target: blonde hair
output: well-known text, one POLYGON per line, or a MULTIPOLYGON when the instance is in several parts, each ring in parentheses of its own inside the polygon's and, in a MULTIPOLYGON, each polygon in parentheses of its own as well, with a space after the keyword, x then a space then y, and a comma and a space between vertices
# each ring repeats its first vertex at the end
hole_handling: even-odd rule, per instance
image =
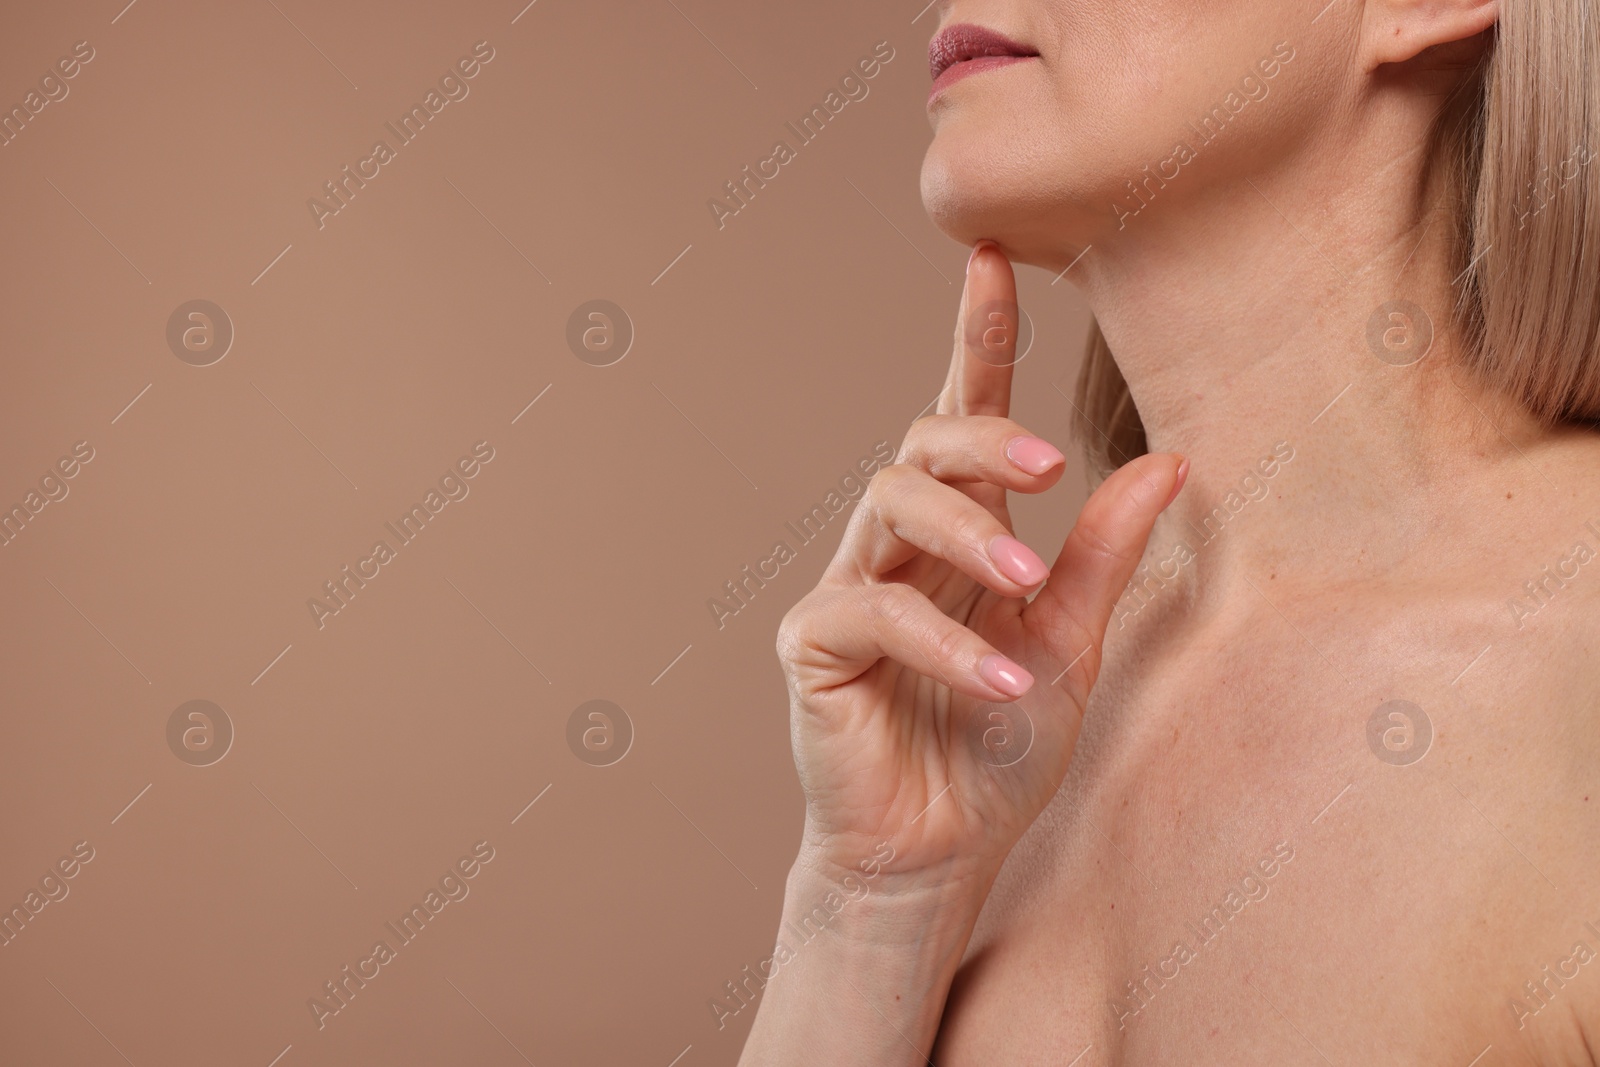
MULTIPOLYGON (((1478 65, 1466 75, 1430 130, 1431 157, 1441 169, 1453 225, 1451 252, 1459 295, 1452 315, 1462 337, 1461 361, 1490 385, 1517 399, 1543 423, 1600 421, 1600 165, 1594 141, 1600 117, 1600 12, 1582 10, 1591 0, 1505 0, 1478 65)), ((1096 480, 1147 450, 1144 426, 1098 324, 1093 322, 1077 387, 1075 429, 1096 480)))

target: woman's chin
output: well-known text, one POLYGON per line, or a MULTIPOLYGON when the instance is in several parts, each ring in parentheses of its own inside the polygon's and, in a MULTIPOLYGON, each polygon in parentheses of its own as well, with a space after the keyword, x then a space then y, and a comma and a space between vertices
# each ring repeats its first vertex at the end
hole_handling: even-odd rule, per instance
POLYGON ((921 175, 921 198, 927 215, 945 235, 964 245, 970 245, 984 237, 1004 243, 1003 230, 1016 213, 1013 205, 997 195, 993 184, 984 181, 984 175, 964 169, 948 167, 931 154, 925 160, 921 175))
POLYGON ((994 188, 979 181, 954 181, 944 172, 925 167, 922 173, 921 193, 925 211, 941 232, 962 245, 971 246, 981 239, 994 240, 1015 264, 1034 264, 1037 257, 1049 255, 1039 244, 1044 229, 1028 207, 1018 201, 997 196, 994 188))

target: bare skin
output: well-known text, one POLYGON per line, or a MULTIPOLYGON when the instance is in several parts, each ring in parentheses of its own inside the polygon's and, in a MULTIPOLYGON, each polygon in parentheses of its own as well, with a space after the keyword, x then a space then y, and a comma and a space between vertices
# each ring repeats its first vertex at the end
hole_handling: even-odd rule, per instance
MULTIPOLYGON (((1600 857, 1600 768, 1593 655, 1600 571, 1584 568, 1518 628, 1506 596, 1582 541, 1595 548, 1600 500, 1579 491, 1600 457, 1589 437, 1548 440, 1524 451, 1568 498, 1536 519, 1519 500, 1537 478, 1515 452, 1489 467, 1433 531, 1422 559, 1395 573, 1372 573, 1353 542, 1342 549, 1349 581, 1308 585, 1268 563, 1216 615, 1189 618, 1176 587, 1113 634, 1066 784, 1011 854, 987 901, 951 993, 932 1060, 940 1065, 1066 1062, 1087 1048, 1080 1064, 1400 1063, 1481 1064, 1591 1064, 1600 1040, 1600 963, 1572 959, 1576 941, 1599 949, 1600 857), (1369 748, 1366 721, 1380 704, 1398 696, 1423 707, 1436 735, 1418 763, 1386 764, 1369 748), (1283 842, 1293 857, 1267 878, 1255 866, 1283 842)), ((1279 474, 1284 486, 1260 506, 1286 506, 1296 478, 1317 478, 1313 456, 1302 453, 1279 474)))
MULTIPOLYGON (((776 962, 741 1062, 748 1064, 1367 1064, 1593 1064, 1600 1045, 1600 631, 1600 440, 1591 429, 1542 426, 1463 370, 1448 317, 1453 269, 1438 222, 1439 194, 1413 152, 1439 86, 1427 57, 1474 46, 1496 6, 1476 0, 1377 0, 1340 9, 1297 38, 1303 68, 1351 66, 1314 89, 1319 127, 1292 151, 1260 129, 1218 148, 1121 238, 1072 215, 1098 177, 1085 173, 1052 210, 993 192, 1013 171, 983 181, 985 137, 1053 91, 1049 34, 1034 26, 1043 59, 967 77, 948 92, 925 180, 935 215, 951 234, 976 243, 939 414, 912 425, 895 464, 874 478, 823 581, 786 616, 779 639, 808 824, 789 882, 776 962), (1025 471, 1006 451, 1029 431, 1009 420, 1009 331, 985 332, 972 309, 1016 305, 1009 257, 1061 271, 1093 244, 1075 270, 1134 394, 1151 446, 1096 489, 1048 571, 1008 543, 1007 492, 1050 492, 1061 463, 1025 471), (1366 324, 1397 293, 1436 312, 1428 355, 1400 368, 1371 346, 1366 324)), ((993 25, 1022 40, 1021 1, 997 7, 993 25)), ((1276 9, 1239 0, 1240 15, 1269 20, 1276 9)))
MULTIPOLYGON (((995 702, 969 702, 885 656, 856 674, 870 649, 843 660, 841 637, 934 648, 939 624, 908 614, 889 624, 861 598, 880 594, 847 577, 891 540, 887 528, 961 529, 968 509, 951 499, 870 491, 825 582, 785 620, 785 663, 795 695, 801 775, 818 804, 789 885, 786 918, 794 924, 833 892, 853 898, 819 937, 803 944, 788 926, 794 957, 767 988, 743 1063, 939 1063, 1163 1063, 1472 1062, 1585 1064, 1600 1020, 1600 968, 1575 957, 1575 943, 1598 946, 1600 866, 1594 826, 1600 789, 1592 652, 1600 566, 1578 563, 1574 545, 1600 548, 1600 496, 1581 492, 1600 450, 1588 431, 1535 431, 1507 442, 1482 420, 1468 470, 1443 481, 1416 557, 1396 566, 1352 534, 1320 541, 1327 572, 1305 580, 1306 562, 1266 555, 1237 592, 1195 609, 1203 583, 1181 578, 1110 608, 1117 577, 1187 536, 1200 574, 1226 550, 1177 525, 1203 519, 1211 498, 1178 515, 1191 486, 1161 518, 1145 550, 1095 586, 1068 544, 1046 588, 1085 612, 1097 589, 1108 632, 1080 734, 1072 694, 1022 698, 1038 729, 1029 754, 1009 768, 971 758, 995 702), (1367 720, 1395 697, 1422 707, 1434 736, 1420 749, 1399 718, 1373 743, 1367 720), (1040 767, 1055 768, 1070 747, 1064 784, 1022 828, 1040 767), (861 716, 864 733, 836 728, 828 715, 861 716), (918 715, 936 720, 921 750, 913 742, 918 715), (1525 596, 1527 581, 1544 581, 1542 601, 1525 596)), ((1102 488, 1125 491, 1120 525, 1091 506, 1078 524, 1097 543, 1131 545, 1176 477, 1174 457, 1151 455, 1102 488)), ((1289 510, 1341 460, 1304 443, 1225 536, 1242 540, 1269 509, 1289 510)), ((988 596, 922 552, 895 566, 936 570, 915 576, 978 634, 1005 633, 981 610, 1017 610, 1024 599, 988 596)), ((960 434, 947 418, 914 428, 900 456, 952 476, 1016 431, 988 415, 943 453, 918 445, 919 434, 960 434)), ((1044 683, 1084 646, 1070 624, 1022 658, 1044 683)), ((938 659, 955 688, 980 689, 977 648, 938 659)), ((958 350, 951 378, 1010 376, 958 350)), ((979 573, 985 529, 968 538, 967 564, 979 573)), ((1089 654, 1061 679, 1096 666, 1089 654)))

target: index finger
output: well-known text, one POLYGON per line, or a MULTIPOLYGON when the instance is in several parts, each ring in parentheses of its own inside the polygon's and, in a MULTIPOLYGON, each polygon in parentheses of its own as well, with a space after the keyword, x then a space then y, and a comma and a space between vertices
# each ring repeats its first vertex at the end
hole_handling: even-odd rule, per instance
POLYGON ((949 373, 937 404, 936 413, 1008 416, 1020 316, 1014 275, 1010 262, 995 242, 985 239, 976 243, 967 270, 949 373))

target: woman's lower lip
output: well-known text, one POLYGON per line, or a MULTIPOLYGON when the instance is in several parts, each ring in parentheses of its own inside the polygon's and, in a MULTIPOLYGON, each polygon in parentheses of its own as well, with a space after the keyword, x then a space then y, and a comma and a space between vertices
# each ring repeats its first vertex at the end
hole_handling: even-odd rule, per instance
POLYGON ((1037 56, 1019 56, 1008 55, 981 57, 956 63, 946 68, 933 82, 930 90, 929 101, 956 82, 970 75, 1026 60, 1037 59, 1037 56))

